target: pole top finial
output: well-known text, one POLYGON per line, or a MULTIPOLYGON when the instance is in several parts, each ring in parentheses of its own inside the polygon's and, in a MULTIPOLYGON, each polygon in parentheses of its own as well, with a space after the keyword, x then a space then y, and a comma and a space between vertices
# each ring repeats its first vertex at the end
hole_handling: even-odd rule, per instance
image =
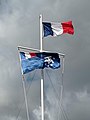
POLYGON ((42 18, 42 14, 41 13, 39 17, 42 18))

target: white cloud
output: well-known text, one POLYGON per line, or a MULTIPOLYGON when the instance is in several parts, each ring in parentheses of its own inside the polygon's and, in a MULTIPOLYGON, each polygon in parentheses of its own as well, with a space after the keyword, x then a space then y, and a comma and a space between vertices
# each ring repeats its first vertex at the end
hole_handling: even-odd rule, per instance
POLYGON ((76 95, 77 99, 81 102, 89 102, 90 100, 90 96, 87 92, 87 89, 84 89, 86 90, 76 93, 76 95))

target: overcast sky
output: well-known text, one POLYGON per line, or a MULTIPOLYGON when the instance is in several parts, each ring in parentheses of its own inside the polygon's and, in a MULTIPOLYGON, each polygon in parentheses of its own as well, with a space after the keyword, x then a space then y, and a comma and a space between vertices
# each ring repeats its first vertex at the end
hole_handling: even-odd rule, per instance
MULTIPOLYGON (((72 20, 74 26, 75 32, 74 36, 66 34, 58 37, 48 37, 43 39, 44 45, 44 50, 56 51, 61 52, 66 54, 65 59, 65 68, 64 79, 63 84, 64 82, 63 105, 65 110, 70 120, 90 120, 90 17, 89 13, 90 9, 90 0, 0 0, 0 120, 27 120, 26 116, 26 112, 22 84, 22 80, 20 68, 19 59, 17 48, 18 45, 24 46, 31 47, 39 49, 39 15, 42 14, 43 16, 43 21, 62 22, 72 20)), ((63 115, 62 117, 61 112, 58 107, 58 100, 55 94, 51 84, 50 79, 52 79, 53 84, 59 96, 60 93, 60 88, 61 78, 61 69, 56 71, 54 71, 49 69, 45 71, 45 79, 46 77, 45 86, 45 116, 46 120, 53 120, 60 119, 64 120, 63 115)), ((25 76, 26 82, 26 87, 28 90, 28 100, 29 106, 30 120, 40 120, 40 71, 35 71, 25 76), (32 79, 34 79, 32 83, 32 79)))

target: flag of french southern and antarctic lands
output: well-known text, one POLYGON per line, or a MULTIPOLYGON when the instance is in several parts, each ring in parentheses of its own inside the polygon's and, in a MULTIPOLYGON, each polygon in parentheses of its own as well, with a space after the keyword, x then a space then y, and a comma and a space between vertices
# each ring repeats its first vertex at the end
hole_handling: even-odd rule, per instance
POLYGON ((35 53, 29 52, 31 53, 27 52, 20 52, 21 66, 22 70, 22 74, 25 74, 36 69, 42 69, 47 68, 58 69, 60 66, 60 61, 59 54, 57 53, 49 53, 45 52, 35 53))
POLYGON ((72 34, 73 36, 74 32, 74 28, 72 24, 72 21, 67 21, 69 22, 58 23, 50 22, 52 23, 46 22, 41 23, 43 24, 43 31, 44 37, 49 36, 47 35, 56 36, 61 35, 65 33, 72 34))

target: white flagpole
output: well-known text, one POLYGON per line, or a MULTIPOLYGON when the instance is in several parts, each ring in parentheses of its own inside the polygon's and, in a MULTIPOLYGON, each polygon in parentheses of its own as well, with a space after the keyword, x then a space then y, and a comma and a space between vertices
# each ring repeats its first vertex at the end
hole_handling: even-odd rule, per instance
POLYGON ((18 46, 18 51, 20 62, 21 71, 22 75, 22 81, 24 93, 24 96, 26 108, 27 120, 31 120, 29 118, 29 112, 27 99, 26 93, 25 82, 25 81, 22 69, 21 64, 21 60, 19 52, 20 52, 20 48, 18 46))
POLYGON ((43 47, 42 34, 42 15, 39 16, 40 22, 40 51, 42 52, 43 51, 43 47))
MULTIPOLYGON (((41 120, 44 120, 44 77, 43 68, 41 71, 41 120)), ((42 15, 39 16, 40 22, 40 52, 43 52, 43 47, 42 34, 42 15)))
POLYGON ((27 114, 27 120, 29 120, 29 112, 27 99, 26 92, 25 84, 24 77, 22 74, 22 80, 24 92, 25 101, 27 114))

